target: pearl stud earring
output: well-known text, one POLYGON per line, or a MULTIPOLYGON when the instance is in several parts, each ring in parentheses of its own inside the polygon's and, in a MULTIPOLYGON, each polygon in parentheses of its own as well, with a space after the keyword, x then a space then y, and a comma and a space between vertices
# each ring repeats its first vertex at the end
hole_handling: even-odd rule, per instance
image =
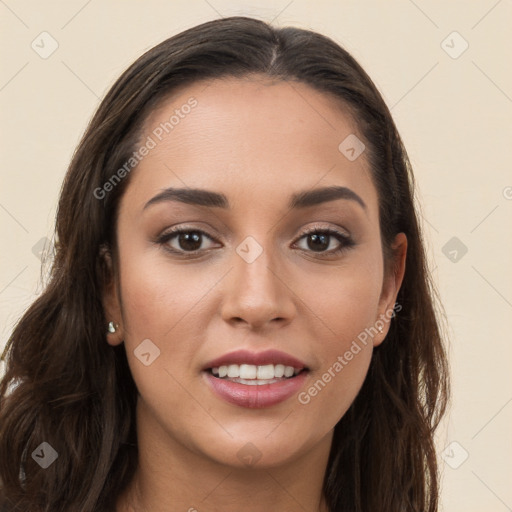
POLYGON ((110 333, 114 333, 118 330, 116 329, 120 326, 118 324, 112 321, 108 323, 108 332, 110 333))

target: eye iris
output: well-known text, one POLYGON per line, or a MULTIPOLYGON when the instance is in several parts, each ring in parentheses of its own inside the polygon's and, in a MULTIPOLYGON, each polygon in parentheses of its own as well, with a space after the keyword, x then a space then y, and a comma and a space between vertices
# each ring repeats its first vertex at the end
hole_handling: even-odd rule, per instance
POLYGON ((179 234, 178 238, 178 242, 181 248, 185 250, 195 251, 199 249, 201 245, 201 235, 199 232, 191 231, 192 232, 183 233, 179 234))
POLYGON ((308 238, 308 247, 314 251, 320 251, 328 248, 329 244, 329 235, 321 234, 310 234, 308 238))

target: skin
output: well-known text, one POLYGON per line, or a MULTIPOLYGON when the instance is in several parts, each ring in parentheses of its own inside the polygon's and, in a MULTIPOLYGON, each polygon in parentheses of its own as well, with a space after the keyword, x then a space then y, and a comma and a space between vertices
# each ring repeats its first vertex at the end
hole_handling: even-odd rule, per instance
POLYGON ((359 129, 333 99, 305 85, 253 77, 196 83, 167 99, 146 121, 142 142, 193 95, 199 103, 137 166, 121 200, 117 226, 118 266, 111 266, 114 278, 104 293, 105 314, 120 326, 107 340, 112 346, 124 342, 131 371, 138 388, 137 423, 140 460, 134 480, 118 501, 117 511, 238 511, 246 509, 249 498, 251 512, 284 511, 326 511, 321 489, 335 425, 353 402, 365 378, 374 346, 384 342, 390 320, 308 404, 299 403, 296 396, 269 408, 250 409, 232 405, 213 394, 203 379, 201 368, 212 359, 241 347, 256 352, 275 347, 300 359, 311 369, 301 392, 311 387, 349 348, 358 335, 392 309, 403 278, 407 241, 401 232, 394 241, 395 259, 392 271, 385 274, 379 227, 378 199, 364 154, 350 162, 338 149, 339 143, 359 129), (166 187, 196 187, 224 193, 232 205, 231 210, 166 201, 143 207, 166 187), (332 185, 347 186, 364 200, 366 210, 353 200, 341 199, 294 211, 287 208, 291 193, 332 185), (175 237, 165 243, 186 256, 173 255, 155 240, 173 225, 206 232, 197 244, 196 256, 175 237), (331 253, 344 242, 328 236, 328 246, 317 251, 304 231, 314 227, 335 229, 350 236, 355 244, 336 255, 331 253), (146 367, 133 352, 144 339, 149 339, 160 349, 160 356, 146 367), (254 238, 264 251, 250 264, 235 251, 248 235, 254 238), (246 466, 236 453, 251 442, 262 456, 254 465, 246 466))

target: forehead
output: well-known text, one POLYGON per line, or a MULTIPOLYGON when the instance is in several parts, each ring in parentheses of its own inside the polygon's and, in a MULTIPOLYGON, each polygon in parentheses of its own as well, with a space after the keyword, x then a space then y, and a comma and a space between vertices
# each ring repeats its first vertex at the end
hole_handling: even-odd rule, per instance
POLYGON ((339 102, 305 84, 291 81, 271 81, 267 78, 252 77, 248 78, 227 78, 198 82, 183 88, 166 99, 146 119, 140 144, 149 143, 151 147, 133 173, 127 192, 139 204, 168 186, 199 187, 222 191, 228 195, 238 196, 250 190, 251 196, 269 199, 277 194, 321 186, 340 185, 352 188, 371 206, 376 200, 365 155, 351 161, 339 149, 340 144, 349 137, 357 136, 361 139, 357 126, 339 102))

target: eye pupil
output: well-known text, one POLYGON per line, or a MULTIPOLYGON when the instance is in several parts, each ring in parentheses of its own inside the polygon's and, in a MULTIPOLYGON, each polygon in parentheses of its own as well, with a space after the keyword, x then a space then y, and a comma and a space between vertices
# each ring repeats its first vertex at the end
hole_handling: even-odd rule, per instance
POLYGON ((321 251, 327 249, 329 245, 329 240, 328 242, 329 235, 320 234, 310 234, 309 236, 308 243, 308 247, 314 251, 321 251), (312 240, 312 244, 309 243, 312 240))
POLYGON ((185 250, 195 251, 199 249, 201 245, 201 234, 195 230, 190 232, 184 233, 179 234, 178 238, 178 242, 181 248, 185 250))

